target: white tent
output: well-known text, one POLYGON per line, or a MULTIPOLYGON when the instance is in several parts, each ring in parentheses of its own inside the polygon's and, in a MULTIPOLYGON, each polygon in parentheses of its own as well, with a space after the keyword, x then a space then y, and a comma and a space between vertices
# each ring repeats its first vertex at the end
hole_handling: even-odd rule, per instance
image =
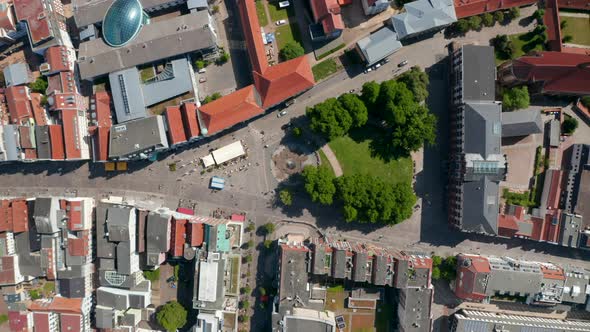
POLYGON ((244 155, 245 153, 244 149, 240 141, 235 141, 237 142, 232 143, 214 151, 211 154, 216 164, 222 164, 228 161, 239 157, 244 155))

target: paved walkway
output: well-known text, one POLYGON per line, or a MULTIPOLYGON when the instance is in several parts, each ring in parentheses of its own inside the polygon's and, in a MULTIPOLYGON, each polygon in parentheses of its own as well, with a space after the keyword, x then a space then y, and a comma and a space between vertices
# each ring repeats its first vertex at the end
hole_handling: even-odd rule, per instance
POLYGON ((575 17, 586 18, 590 17, 590 14, 588 13, 580 13, 568 12, 560 11, 559 14, 559 16, 575 17))
POLYGON ((343 172, 338 160, 336 156, 328 144, 324 144, 321 148, 328 160, 334 172, 336 177, 342 176, 343 172))

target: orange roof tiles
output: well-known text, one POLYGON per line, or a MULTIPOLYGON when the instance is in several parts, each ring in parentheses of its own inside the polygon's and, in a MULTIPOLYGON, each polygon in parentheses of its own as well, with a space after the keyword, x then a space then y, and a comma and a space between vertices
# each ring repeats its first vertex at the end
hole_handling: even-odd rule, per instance
POLYGON ((81 158, 81 151, 77 140, 79 136, 85 134, 79 132, 77 110, 71 109, 65 109, 61 111, 62 118, 63 136, 65 146, 66 158, 69 159, 77 159, 81 158))
POLYGON ((248 52, 252 66, 253 71, 257 72, 262 74, 268 66, 268 63, 265 52, 265 48, 262 39, 262 32, 258 18, 256 9, 255 0, 238 0, 238 4, 240 11, 243 30, 248 52))
POLYGON ((105 91, 101 91, 103 92, 98 92, 93 96, 95 107, 97 125, 100 127, 112 127, 111 111, 110 107, 111 99, 110 95, 105 91))
POLYGON ((22 199, 14 199, 10 200, 0 200, 0 231, 8 231, 17 233, 21 232, 28 231, 28 208, 26 200, 22 199))
POLYGON ((15 13, 19 21, 26 21, 29 32, 29 37, 34 45, 42 41, 53 37, 49 21, 49 16, 50 12, 45 10, 43 0, 13 0, 15 13))
POLYGON ((57 72, 66 71, 70 70, 69 66, 69 62, 67 48, 64 46, 53 46, 48 48, 45 52, 45 60, 50 66, 50 72, 57 72))
POLYGON ((454 0, 456 14, 457 18, 463 18, 467 17, 481 14, 487 12, 491 12, 496 11, 502 9, 506 9, 514 7, 518 7, 536 3, 536 1, 532 0, 454 0))
POLYGON ((540 267, 542 274, 543 272, 543 278, 547 279, 560 280, 564 280, 566 279, 562 268, 556 267, 555 268, 547 266, 543 264, 542 263, 540 267))
POLYGON ((180 109, 182 114, 182 118, 187 138, 199 137, 200 133, 200 129, 197 120, 197 115, 196 113, 197 107, 195 103, 183 103, 180 109))
POLYGON ((172 145, 183 143, 187 141, 185 133, 180 110, 180 106, 170 106, 166 108, 165 114, 168 127, 168 135, 171 146, 172 145))
POLYGON ((204 224, 200 223, 189 223, 189 235, 190 245, 194 247, 198 247, 202 245, 204 238, 204 224))
POLYGON ((590 8, 590 0, 558 0, 559 7, 563 8, 576 9, 585 10, 589 10, 590 8))
POLYGON ((5 89, 5 93, 9 111, 11 123, 16 124, 26 124, 33 116, 28 95, 28 88, 24 86, 10 86, 5 89))
POLYGON ((82 314, 82 298, 68 298, 60 297, 56 296, 51 299, 47 300, 38 300, 34 301, 29 305, 28 310, 35 312, 54 312, 59 313, 82 314))
POLYGON ((275 105, 314 86, 315 82, 311 68, 306 57, 299 57, 268 68, 264 75, 258 75, 254 72, 254 81, 257 89, 262 97, 262 106, 265 108, 275 105))
POLYGON ((83 206, 83 201, 75 201, 61 200, 65 201, 65 205, 66 215, 68 219, 67 225, 69 230, 73 231, 77 231, 82 230, 84 225, 82 212, 83 206))
POLYGON ((85 232, 81 232, 84 234, 81 237, 77 238, 68 238, 68 253, 72 256, 87 256, 89 252, 89 243, 87 235, 85 232))
POLYGON ((187 219, 174 219, 172 226, 173 226, 173 231, 171 239, 170 254, 174 257, 179 257, 183 255, 184 247, 186 232, 186 227, 187 219))
POLYGON ((344 23, 341 15, 340 6, 337 0, 311 0, 311 7, 315 22, 321 22, 325 33, 328 34, 336 30, 341 30, 345 28, 344 23))
POLYGON ((94 146, 93 144, 94 157, 96 161, 104 161, 108 160, 108 151, 110 131, 110 127, 95 127, 93 134, 94 146))
POLYGON ((47 125, 47 117, 45 111, 45 109, 41 106, 41 102, 42 96, 40 93, 32 93, 30 94, 31 98, 31 103, 33 114, 33 115, 36 125, 47 125))
POLYGON ((11 7, 13 6, 9 5, 5 5, 3 10, 0 10, 0 28, 10 31, 16 30, 15 20, 11 7))
POLYGON ((37 154, 36 149, 30 149, 24 148, 26 149, 23 149, 25 157, 25 160, 33 160, 37 159, 37 154))
POLYGON ((19 126, 18 128, 20 139, 20 144, 21 148, 26 149, 32 149, 35 147, 36 143, 33 138, 34 138, 34 127, 26 126, 19 126))
POLYGON ((48 125, 49 131, 51 147, 51 159, 60 160, 65 159, 64 142, 64 138, 62 129, 62 125, 48 125))
POLYGON ((207 129, 209 135, 215 133, 256 116, 262 114, 264 111, 260 106, 259 96, 252 85, 236 91, 217 100, 211 102, 200 107, 200 113, 202 122, 207 129))

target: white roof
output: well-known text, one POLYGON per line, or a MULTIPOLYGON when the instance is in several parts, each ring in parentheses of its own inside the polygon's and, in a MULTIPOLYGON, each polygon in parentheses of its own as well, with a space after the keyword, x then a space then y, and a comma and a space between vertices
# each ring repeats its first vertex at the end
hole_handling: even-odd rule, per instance
POLYGON ((200 262, 199 281, 199 285, 198 300, 201 301, 211 302, 215 302, 217 297, 217 291, 218 269, 218 262, 211 262, 204 261, 200 262))
POLYGON ((241 156, 245 154, 244 149, 240 141, 235 141, 237 142, 232 143, 214 151, 211 154, 217 164, 221 164, 225 162, 236 158, 241 156))
POLYGON ((212 155, 210 154, 208 154, 208 155, 202 158, 201 159, 202 162, 204 167, 207 168, 214 165, 215 163, 215 162, 212 155))

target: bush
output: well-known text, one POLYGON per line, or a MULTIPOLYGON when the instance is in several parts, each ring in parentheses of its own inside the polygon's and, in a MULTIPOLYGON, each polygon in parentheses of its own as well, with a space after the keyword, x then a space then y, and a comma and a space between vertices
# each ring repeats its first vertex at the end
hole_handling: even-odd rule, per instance
POLYGON ((528 92, 528 88, 525 86, 517 87, 510 89, 504 91, 503 96, 503 108, 507 111, 511 111, 525 108, 529 107, 530 103, 530 97, 528 92))
POLYGON ((590 108, 590 96, 585 96, 580 99, 581 104, 587 108, 590 108))
POLYGON ((568 21, 564 19, 562 20, 561 21, 560 26, 561 30, 565 29, 568 25, 568 21))
POLYGON ((156 315, 157 320, 159 324, 163 327, 169 332, 175 331, 182 327, 186 324, 187 318, 187 311, 181 304, 176 301, 170 301, 161 308, 156 315))
POLYGON ((34 92, 42 93, 42 94, 46 93, 47 87, 48 87, 48 83, 47 78, 44 77, 46 76, 39 76, 36 80, 29 85, 30 89, 34 92))
POLYGON ((8 315, 6 314, 1 314, 0 317, 0 324, 3 324, 8 321, 8 315))
POLYGON ((493 26, 495 22, 494 20, 494 16, 490 13, 487 12, 481 15, 482 22, 484 26, 489 27, 493 26))
POLYGON ((279 54, 282 60, 286 61, 287 60, 294 59, 298 57, 302 56, 306 53, 305 52, 302 46, 298 43, 294 41, 288 41, 284 46, 279 52, 279 54))
POLYGON ((500 22, 498 23, 503 23, 505 21, 505 17, 503 11, 500 10, 493 13, 495 21, 500 22))
POLYGON ((302 131, 300 127, 294 127, 292 131, 293 135, 297 137, 300 137, 302 135, 302 131))
POLYGON ((174 265, 173 269, 173 273, 175 280, 179 280, 179 275, 180 265, 176 264, 178 265, 174 265))
POLYGON ((249 321, 249 316, 245 315, 240 315, 238 318, 239 322, 245 323, 249 321))
POLYGON ((284 189, 279 192, 279 196, 280 200, 284 205, 288 206, 292 205, 293 201, 292 195, 290 191, 286 189, 284 189))
POLYGON ((520 17, 520 8, 518 7, 511 7, 508 12, 508 16, 509 16, 511 20, 515 19, 519 17, 520 17))
POLYGON ((271 240, 265 240, 264 243, 264 247, 267 249, 271 249, 272 245, 273 245, 273 241, 271 240))
POLYGON ((250 307, 250 304, 248 300, 243 300, 239 302, 239 308, 241 309, 245 309, 250 307))
POLYGON ((472 17, 468 18, 469 28, 472 30, 480 30, 482 26, 482 18, 479 16, 470 16, 472 17))
POLYGON ((246 228, 247 233, 248 232, 251 232, 255 230, 255 224, 251 222, 250 222, 246 228))
POLYGON ((507 206, 508 205, 517 205, 526 207, 530 207, 534 205, 534 202, 531 202, 529 198, 530 196, 528 190, 523 193, 517 193, 511 192, 506 188, 504 188, 503 193, 503 197, 506 201, 507 206))
POLYGON ((159 280, 160 276, 160 271, 158 267, 156 270, 149 270, 143 271, 144 278, 152 282, 159 280))
POLYGON ((41 294, 40 293, 37 289, 33 289, 29 291, 29 295, 32 300, 36 300, 42 298, 41 294))
POLYGON ((562 42, 565 43, 569 43, 573 41, 573 36, 569 35, 566 35, 562 38, 562 42))
POLYGON ((454 25, 456 31, 463 34, 469 31, 470 29, 470 24, 468 20, 466 19, 459 19, 454 25))
POLYGON ((243 294, 250 294, 251 292, 251 288, 248 286, 244 286, 246 287, 241 287, 240 289, 240 293, 243 294))
POLYGON ((205 98, 202 102, 203 105, 209 103, 213 101, 221 98, 223 96, 219 93, 217 92, 213 94, 205 97, 205 98))
POLYGON ((538 9, 533 13, 532 18, 536 20, 539 25, 541 25, 543 24, 543 20, 545 12, 545 10, 543 9, 538 9))
POLYGON ((259 295, 261 296, 265 296, 267 293, 266 289, 262 287, 259 287, 258 290, 259 295))
POLYGON ((225 63, 229 61, 230 57, 229 53, 228 53, 225 51, 223 51, 219 58, 217 60, 217 64, 220 65, 225 63))
POLYGON ((243 261, 244 263, 248 263, 252 262, 253 258, 251 254, 246 255, 248 256, 243 257, 243 261))
POLYGON ((214 5, 212 8, 212 11, 214 14, 219 12, 220 7, 218 5, 214 5))
POLYGON ((566 134, 570 135, 574 133, 578 126, 578 120, 574 118, 570 117, 565 117, 567 118, 563 121, 562 128, 563 132, 566 134))

